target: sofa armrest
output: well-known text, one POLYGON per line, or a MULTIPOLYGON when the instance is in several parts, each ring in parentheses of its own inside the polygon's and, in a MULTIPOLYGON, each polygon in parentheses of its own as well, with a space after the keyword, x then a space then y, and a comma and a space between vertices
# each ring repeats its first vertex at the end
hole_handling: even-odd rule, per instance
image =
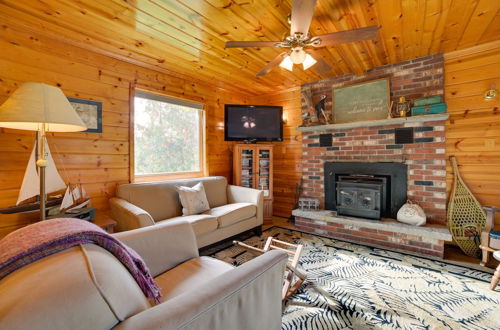
POLYGON ((155 222, 149 213, 141 208, 125 200, 120 198, 115 197, 110 199, 110 205, 113 217, 117 221, 116 230, 121 231, 130 230, 153 225, 155 224, 155 222))
POLYGON ((114 234, 112 235, 136 251, 142 257, 152 273, 153 276, 157 276, 183 262, 199 256, 197 244, 195 235, 191 225, 187 221, 181 220, 173 220, 161 222, 155 225, 124 232, 114 234))
POLYGON ((257 207, 257 219, 259 224, 261 225, 263 224, 264 206, 264 198, 263 191, 255 189, 244 187, 232 185, 228 185, 227 191, 228 199, 228 203, 246 202, 255 204, 257 207))
POLYGON ((117 325, 115 329, 237 329, 241 330, 260 329, 281 330, 281 293, 283 282, 283 273, 288 256, 283 252, 275 250, 266 253, 244 264, 213 279, 209 285, 197 287, 156 306, 137 314, 117 325))

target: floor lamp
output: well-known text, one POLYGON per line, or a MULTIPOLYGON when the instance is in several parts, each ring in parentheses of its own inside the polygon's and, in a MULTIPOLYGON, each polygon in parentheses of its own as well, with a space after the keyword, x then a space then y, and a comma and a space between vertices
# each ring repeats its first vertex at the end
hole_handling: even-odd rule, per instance
POLYGON ((39 169, 40 185, 40 220, 45 220, 46 215, 45 206, 46 202, 45 183, 45 169, 47 162, 45 155, 46 132, 73 132, 86 130, 87 128, 71 105, 66 97, 59 88, 46 84, 31 82, 25 82, 0 106, 0 127, 6 128, 39 131, 38 152, 39 157, 36 164, 39 169))

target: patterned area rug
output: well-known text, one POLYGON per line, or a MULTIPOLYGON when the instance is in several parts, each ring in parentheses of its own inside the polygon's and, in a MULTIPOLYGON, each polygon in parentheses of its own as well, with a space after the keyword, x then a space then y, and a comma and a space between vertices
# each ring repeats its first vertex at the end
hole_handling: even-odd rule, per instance
MULTIPOLYGON (((277 239, 305 245, 301 260, 301 267, 308 275, 308 279, 289 300, 284 310, 282 328, 286 330, 291 329, 500 329, 500 293, 489 290, 490 274, 446 263, 364 246, 277 227, 273 227, 264 232, 261 237, 253 236, 243 241, 248 244, 261 247, 268 236, 273 236, 277 239)), ((225 248, 219 246, 219 253, 214 250, 207 252, 214 257, 237 266, 251 259, 255 256, 239 247, 231 246, 225 248)))

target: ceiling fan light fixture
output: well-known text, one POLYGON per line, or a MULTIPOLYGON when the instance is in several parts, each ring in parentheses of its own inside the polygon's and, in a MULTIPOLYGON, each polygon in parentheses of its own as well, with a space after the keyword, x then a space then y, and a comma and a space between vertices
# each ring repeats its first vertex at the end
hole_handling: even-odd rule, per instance
POLYGON ((306 54, 305 58, 302 64, 303 64, 303 69, 306 70, 308 69, 317 63, 317 62, 310 54, 306 54))
POLYGON ((295 64, 302 64, 306 58, 306 54, 304 50, 301 48, 293 48, 290 54, 291 61, 295 64))
POLYGON ((287 70, 292 71, 293 71, 293 63, 291 58, 288 54, 281 62, 279 65, 281 67, 287 70))

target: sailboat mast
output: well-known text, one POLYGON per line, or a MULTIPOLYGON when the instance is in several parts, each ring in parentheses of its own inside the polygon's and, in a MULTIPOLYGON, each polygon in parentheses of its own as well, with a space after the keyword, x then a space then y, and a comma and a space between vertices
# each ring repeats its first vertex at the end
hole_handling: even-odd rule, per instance
MULTIPOLYGON (((39 158, 40 138, 41 140, 40 132, 38 131, 36 131, 35 152, 35 156, 34 160, 36 165, 36 162, 39 158)), ((38 174, 38 167, 36 167, 37 171, 38 174)), ((36 197, 39 198, 39 197, 40 196, 36 197)))
POLYGON ((40 133, 40 144, 39 142, 40 153, 39 157, 36 163, 39 168, 40 186, 40 220, 46 220, 46 201, 45 178, 45 170, 47 165, 47 161, 45 158, 45 123, 42 123, 40 133))

